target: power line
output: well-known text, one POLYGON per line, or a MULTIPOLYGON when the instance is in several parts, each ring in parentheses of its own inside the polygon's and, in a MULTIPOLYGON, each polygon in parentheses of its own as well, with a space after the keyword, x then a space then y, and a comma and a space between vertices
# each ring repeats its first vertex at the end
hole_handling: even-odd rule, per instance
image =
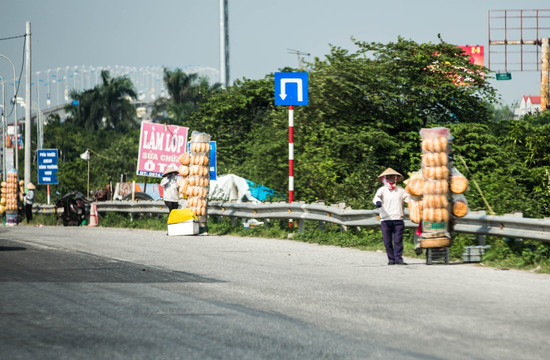
POLYGON ((298 50, 288 49, 287 49, 289 53, 294 54, 298 55, 297 56, 299 68, 301 70, 303 70, 301 56, 310 56, 310 53, 303 52, 298 50))
MULTIPOLYGON (((10 117, 13 112, 16 105, 17 100, 17 96, 19 92, 19 88, 21 83, 22 75, 23 70, 25 62, 25 47, 27 38, 26 37, 26 33, 25 35, 17 36, 9 38, 5 38, 1 39, 0 40, 19 38, 23 37, 24 38, 23 47, 23 53, 20 71, 18 79, 13 79, 13 81, 17 84, 16 87, 12 105, 9 115, 8 113, 8 118, 10 117)), ((17 118, 15 121, 17 122, 17 118)))
POLYGON ((4 40, 8 40, 24 37, 26 37, 26 35, 18 35, 20 36, 16 36, 4 38, 0 38, 0 41, 4 40))

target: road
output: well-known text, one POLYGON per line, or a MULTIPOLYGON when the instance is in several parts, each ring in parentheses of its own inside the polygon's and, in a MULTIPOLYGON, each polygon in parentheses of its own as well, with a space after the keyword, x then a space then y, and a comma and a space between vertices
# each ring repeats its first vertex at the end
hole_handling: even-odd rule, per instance
POLYGON ((410 266, 387 266, 385 254, 284 240, 222 236, 167 236, 165 232, 93 227, 45 227, 18 226, 0 228, 0 358, 7 359, 434 359, 547 359, 550 352, 550 276, 513 270, 504 271, 473 264, 426 265, 420 257, 406 259, 410 266))

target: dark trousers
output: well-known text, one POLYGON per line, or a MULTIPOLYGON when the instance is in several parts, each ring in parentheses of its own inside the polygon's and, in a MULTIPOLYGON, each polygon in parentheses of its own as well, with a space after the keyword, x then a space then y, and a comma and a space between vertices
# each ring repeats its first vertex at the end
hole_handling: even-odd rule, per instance
POLYGON ((165 203, 169 210, 169 213, 173 210, 178 208, 178 202, 166 201, 165 202, 165 203))
POLYGON ((25 207, 25 212, 27 224, 30 220, 31 222, 33 217, 32 208, 33 204, 26 204, 25 207))
POLYGON ((399 263, 403 262, 402 256, 403 250, 403 235, 405 226, 403 220, 386 220, 381 222, 381 230, 389 262, 399 263))

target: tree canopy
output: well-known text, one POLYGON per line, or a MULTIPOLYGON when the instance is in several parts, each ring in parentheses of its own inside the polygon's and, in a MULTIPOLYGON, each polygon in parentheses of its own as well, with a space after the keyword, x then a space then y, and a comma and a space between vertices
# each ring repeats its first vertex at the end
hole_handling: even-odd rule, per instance
MULTIPOLYGON (((295 199, 307 201, 346 202, 355 206, 370 203, 370 195, 376 186, 376 176, 388 166, 406 173, 420 166, 419 132, 422 127, 449 125, 455 123, 489 123, 492 117, 489 104, 495 100, 495 91, 485 80, 488 70, 470 63, 466 55, 454 45, 442 42, 438 44, 420 44, 399 38, 397 42, 388 44, 355 42, 357 49, 354 53, 334 45, 327 56, 307 64, 309 76, 309 106, 295 108, 294 136, 295 150, 295 199)), ((287 189, 288 169, 286 160, 288 143, 288 115, 286 107, 274 107, 273 73, 262 80, 254 81, 245 79, 237 82, 227 91, 211 96, 191 117, 190 126, 209 133, 218 141, 220 169, 225 172, 234 172, 281 191, 287 189)), ((296 71, 288 68, 281 71, 296 71)))
MULTIPOLYGON (((486 203, 497 213, 520 211, 531 217, 550 216, 550 166, 548 134, 550 123, 549 113, 526 116, 519 121, 510 119, 510 109, 496 109, 497 93, 486 80, 492 75, 487 69, 470 63, 467 55, 454 45, 443 42, 421 44, 398 37, 397 42, 383 43, 354 41, 354 52, 333 45, 328 55, 306 64, 309 75, 309 106, 294 107, 294 201, 337 203, 343 202, 357 209, 372 208, 371 199, 379 184, 375 179, 388 166, 406 175, 420 169, 421 152, 419 131, 425 127, 447 126, 453 135, 452 146, 455 151, 456 169, 471 179, 470 191, 466 195, 470 209, 487 209, 486 203)), ((158 100, 154 105, 159 120, 210 134, 217 143, 218 174, 236 174, 286 194, 288 187, 288 107, 274 105, 274 74, 258 80, 240 79, 224 90, 218 84, 210 85, 204 78, 178 70, 164 70, 169 96, 158 100)), ((91 181, 94 186, 103 186, 109 178, 126 172, 134 178, 139 138, 135 113, 129 110, 127 100, 135 94, 132 85, 123 78, 110 79, 106 73, 102 84, 91 90, 70 95, 79 102, 68 107, 70 118, 65 122, 51 120, 45 130, 45 147, 61 149, 60 188, 72 190, 85 184, 85 164, 78 156, 89 147, 100 155, 93 157, 91 181)), ((292 68, 283 68, 283 72, 298 71, 292 68)))
POLYGON ((68 122, 81 127, 86 130, 95 131, 99 129, 110 128, 120 131, 124 131, 138 127, 136 115, 136 110, 131 101, 137 97, 135 89, 131 81, 128 77, 123 77, 111 78, 109 71, 103 70, 101 73, 101 84, 96 86, 92 89, 79 92, 72 90, 69 95, 73 99, 72 103, 66 106, 66 111, 70 115, 68 122))
POLYGON ((212 93, 221 90, 221 84, 217 83, 210 85, 206 77, 202 77, 195 73, 189 74, 184 73, 181 69, 171 70, 164 68, 164 81, 167 87, 168 97, 161 97, 155 101, 153 111, 153 116, 168 119, 175 125, 183 125, 189 118, 189 117, 208 96, 212 93))

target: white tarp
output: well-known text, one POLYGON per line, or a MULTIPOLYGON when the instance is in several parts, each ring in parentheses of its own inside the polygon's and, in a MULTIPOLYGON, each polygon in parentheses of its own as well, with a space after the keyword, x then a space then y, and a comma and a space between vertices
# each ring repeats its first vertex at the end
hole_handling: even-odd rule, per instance
POLYGON ((208 198, 210 200, 237 201, 238 202, 260 202, 259 200, 252 196, 247 182, 244 178, 231 174, 227 175, 222 175, 217 177, 217 180, 213 180, 210 182, 208 198))

